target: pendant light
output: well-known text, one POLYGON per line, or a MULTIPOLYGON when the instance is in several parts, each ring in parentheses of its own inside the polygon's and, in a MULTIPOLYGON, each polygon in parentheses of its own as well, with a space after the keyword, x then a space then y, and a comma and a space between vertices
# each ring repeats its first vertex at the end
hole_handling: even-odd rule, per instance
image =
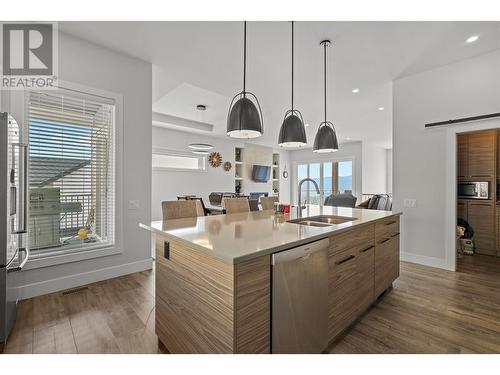
POLYGON ((305 146, 307 143, 306 135, 303 118, 299 110, 294 109, 294 23, 292 20, 291 25, 292 36, 291 37, 291 65, 292 69, 291 84, 291 110, 286 111, 283 122, 280 129, 278 143, 280 147, 298 147, 305 146))
POLYGON ((230 104, 227 121, 227 135, 236 138, 255 138, 261 136, 263 133, 263 120, 261 108, 257 98, 253 93, 246 91, 246 20, 244 23, 244 45, 243 90, 234 96, 230 104))
POLYGON ((338 151, 338 143, 335 129, 333 123, 327 120, 327 54, 326 50, 330 45, 330 40, 323 40, 320 44, 324 49, 324 120, 319 126, 315 139, 313 148, 313 152, 320 153, 324 153, 338 151))

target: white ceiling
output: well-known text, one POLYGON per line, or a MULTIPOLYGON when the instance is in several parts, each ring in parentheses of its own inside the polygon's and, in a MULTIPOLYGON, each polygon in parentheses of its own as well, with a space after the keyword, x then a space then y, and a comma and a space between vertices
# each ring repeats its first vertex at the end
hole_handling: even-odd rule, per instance
MULTIPOLYGON (((307 124, 308 144, 312 145, 316 129, 323 116, 322 50, 318 43, 328 37, 334 44, 329 50, 329 83, 328 118, 335 123, 341 143, 347 139, 367 141, 389 149, 392 144, 392 80, 456 61, 500 49, 500 22, 295 22, 295 107, 300 110, 307 124), (471 45, 464 42, 470 35, 480 35, 479 40, 471 45), (357 87, 361 91, 355 95, 350 91, 357 87)), ((242 22, 61 22, 59 26, 61 31, 153 63, 153 111, 173 116, 214 125, 213 135, 225 137, 226 117, 231 98, 242 89, 242 22), (207 109, 204 113, 195 109, 196 104, 205 104, 207 109)), ((275 146, 283 115, 290 105, 290 22, 249 22, 247 26, 248 45, 247 88, 258 97, 263 111, 265 132, 262 142, 275 146)))

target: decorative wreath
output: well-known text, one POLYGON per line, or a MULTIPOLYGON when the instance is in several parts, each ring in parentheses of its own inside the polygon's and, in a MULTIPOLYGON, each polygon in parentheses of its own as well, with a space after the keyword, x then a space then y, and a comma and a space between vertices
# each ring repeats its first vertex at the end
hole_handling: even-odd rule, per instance
POLYGON ((220 153, 218 152, 212 152, 209 156, 208 160, 211 167, 216 168, 218 168, 222 163, 222 157, 220 153))
POLYGON ((224 172, 225 171, 227 172, 231 170, 232 166, 232 164, 228 161, 226 161, 223 165, 224 172))

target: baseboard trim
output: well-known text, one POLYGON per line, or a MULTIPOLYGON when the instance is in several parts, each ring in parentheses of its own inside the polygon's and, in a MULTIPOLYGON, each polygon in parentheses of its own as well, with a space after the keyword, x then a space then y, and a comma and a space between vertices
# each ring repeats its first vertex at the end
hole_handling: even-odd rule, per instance
POLYGON ((400 255, 401 260, 407 262, 414 263, 431 267, 439 268, 447 270, 450 270, 446 263, 446 260, 441 258, 431 257, 412 253, 406 252, 401 252, 400 255))
POLYGON ((146 259, 143 260, 121 265, 103 268, 96 270, 72 275, 24 285, 20 286, 18 290, 19 299, 22 300, 71 288, 79 287, 88 284, 125 275, 152 269, 153 259, 146 259))

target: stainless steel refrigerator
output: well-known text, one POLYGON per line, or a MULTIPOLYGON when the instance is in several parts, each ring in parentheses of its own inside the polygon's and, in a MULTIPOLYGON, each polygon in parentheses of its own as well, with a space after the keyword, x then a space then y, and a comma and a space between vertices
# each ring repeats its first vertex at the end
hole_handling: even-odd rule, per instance
POLYGON ((21 270, 29 258, 29 252, 26 241, 27 223, 27 145, 22 143, 21 129, 12 116, 7 113, 0 113, 0 352, 2 352, 15 321, 17 300, 18 295, 15 283, 15 273, 21 270))

